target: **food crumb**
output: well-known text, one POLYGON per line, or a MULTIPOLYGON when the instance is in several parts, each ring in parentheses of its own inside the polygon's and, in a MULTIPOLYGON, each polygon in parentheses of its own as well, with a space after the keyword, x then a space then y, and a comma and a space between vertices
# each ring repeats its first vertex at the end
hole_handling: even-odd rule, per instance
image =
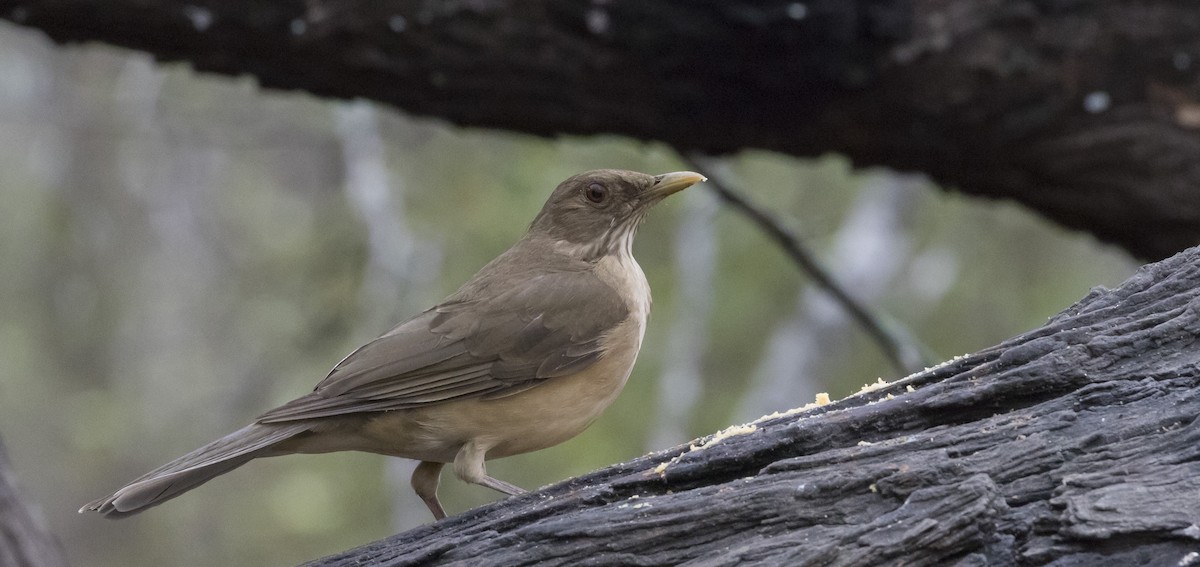
POLYGON ((876 390, 885 387, 891 384, 880 377, 877 377, 876 381, 872 383, 863 386, 858 393, 864 393, 876 390))
POLYGON ((654 472, 662 477, 669 466, 677 462, 685 455, 702 450, 723 440, 736 436, 750 434, 757 430, 757 426, 753 423, 731 426, 718 432, 699 442, 690 444, 687 450, 681 453, 668 461, 662 463, 655 467, 654 472))

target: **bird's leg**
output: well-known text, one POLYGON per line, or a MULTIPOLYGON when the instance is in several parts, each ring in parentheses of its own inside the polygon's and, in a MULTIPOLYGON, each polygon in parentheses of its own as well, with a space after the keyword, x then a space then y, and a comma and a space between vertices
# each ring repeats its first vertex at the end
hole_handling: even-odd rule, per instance
POLYGON ((436 520, 441 520, 447 516, 439 501, 437 495, 440 473, 444 463, 425 461, 421 461, 415 469, 411 478, 412 487, 418 496, 424 501, 436 520))
POLYGON ((473 440, 463 445, 454 460, 454 469, 456 476, 465 482, 481 485, 511 495, 524 494, 526 490, 501 480, 488 476, 484 464, 485 455, 488 447, 482 447, 473 440))

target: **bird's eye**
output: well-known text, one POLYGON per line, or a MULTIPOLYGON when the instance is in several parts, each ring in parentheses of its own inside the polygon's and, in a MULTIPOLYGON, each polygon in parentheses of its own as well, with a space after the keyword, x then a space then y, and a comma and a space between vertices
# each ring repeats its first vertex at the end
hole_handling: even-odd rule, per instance
POLYGON ((597 204, 602 203, 608 196, 608 188, 601 184, 597 183, 590 183, 585 190, 585 196, 590 201, 597 204))

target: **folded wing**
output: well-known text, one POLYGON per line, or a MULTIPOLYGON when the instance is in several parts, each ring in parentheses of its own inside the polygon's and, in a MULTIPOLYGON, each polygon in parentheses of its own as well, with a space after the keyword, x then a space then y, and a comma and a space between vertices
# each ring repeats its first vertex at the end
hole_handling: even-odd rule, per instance
POLYGON ((309 394, 261 415, 259 423, 281 422, 356 413, 402 409, 473 397, 502 397, 584 369, 602 356, 606 333, 630 315, 628 309, 617 293, 588 271, 542 273, 483 299, 452 299, 405 322, 347 356, 309 394))

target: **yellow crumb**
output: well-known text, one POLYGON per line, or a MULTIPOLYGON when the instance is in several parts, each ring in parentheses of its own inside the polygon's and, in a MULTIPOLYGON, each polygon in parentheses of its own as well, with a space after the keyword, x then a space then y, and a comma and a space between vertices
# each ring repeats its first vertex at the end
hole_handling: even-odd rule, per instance
POLYGON ((872 383, 863 386, 858 393, 864 393, 876 390, 891 384, 883 379, 877 377, 876 381, 872 383))
POLYGON ((757 427, 754 423, 732 426, 720 431, 696 448, 701 449, 707 446, 733 436, 749 434, 757 430, 757 427))
POLYGON ((683 456, 696 451, 702 450, 723 440, 736 436, 752 433, 757 430, 757 426, 753 422, 748 424, 736 425, 724 429, 706 438, 698 443, 694 443, 690 444, 687 450, 673 458, 655 467, 654 472, 661 477, 669 466, 679 461, 683 456))
POLYGON ((751 423, 756 424, 765 421, 789 416, 831 403, 831 398, 828 393, 821 392, 816 394, 814 402, 798 407, 787 410, 782 412, 778 411, 760 417, 751 423))
MULTIPOLYGON (((832 403, 831 396, 824 391, 816 394, 813 402, 800 407, 790 409, 782 412, 778 411, 763 416, 747 424, 731 426, 697 442, 690 444, 687 450, 673 458, 656 466, 652 471, 662 477, 669 467, 680 460, 686 454, 700 450, 733 436, 748 434, 757 430, 758 423, 783 417, 787 417, 822 406, 832 403)), ((878 377, 875 382, 863 386, 858 393, 865 393, 877 390, 892 384, 878 377)), ((905 387, 909 393, 916 390, 910 385, 905 387)), ((894 399, 894 395, 888 394, 884 399, 890 400, 894 399)), ((859 446, 871 445, 869 442, 862 441, 859 446)))

